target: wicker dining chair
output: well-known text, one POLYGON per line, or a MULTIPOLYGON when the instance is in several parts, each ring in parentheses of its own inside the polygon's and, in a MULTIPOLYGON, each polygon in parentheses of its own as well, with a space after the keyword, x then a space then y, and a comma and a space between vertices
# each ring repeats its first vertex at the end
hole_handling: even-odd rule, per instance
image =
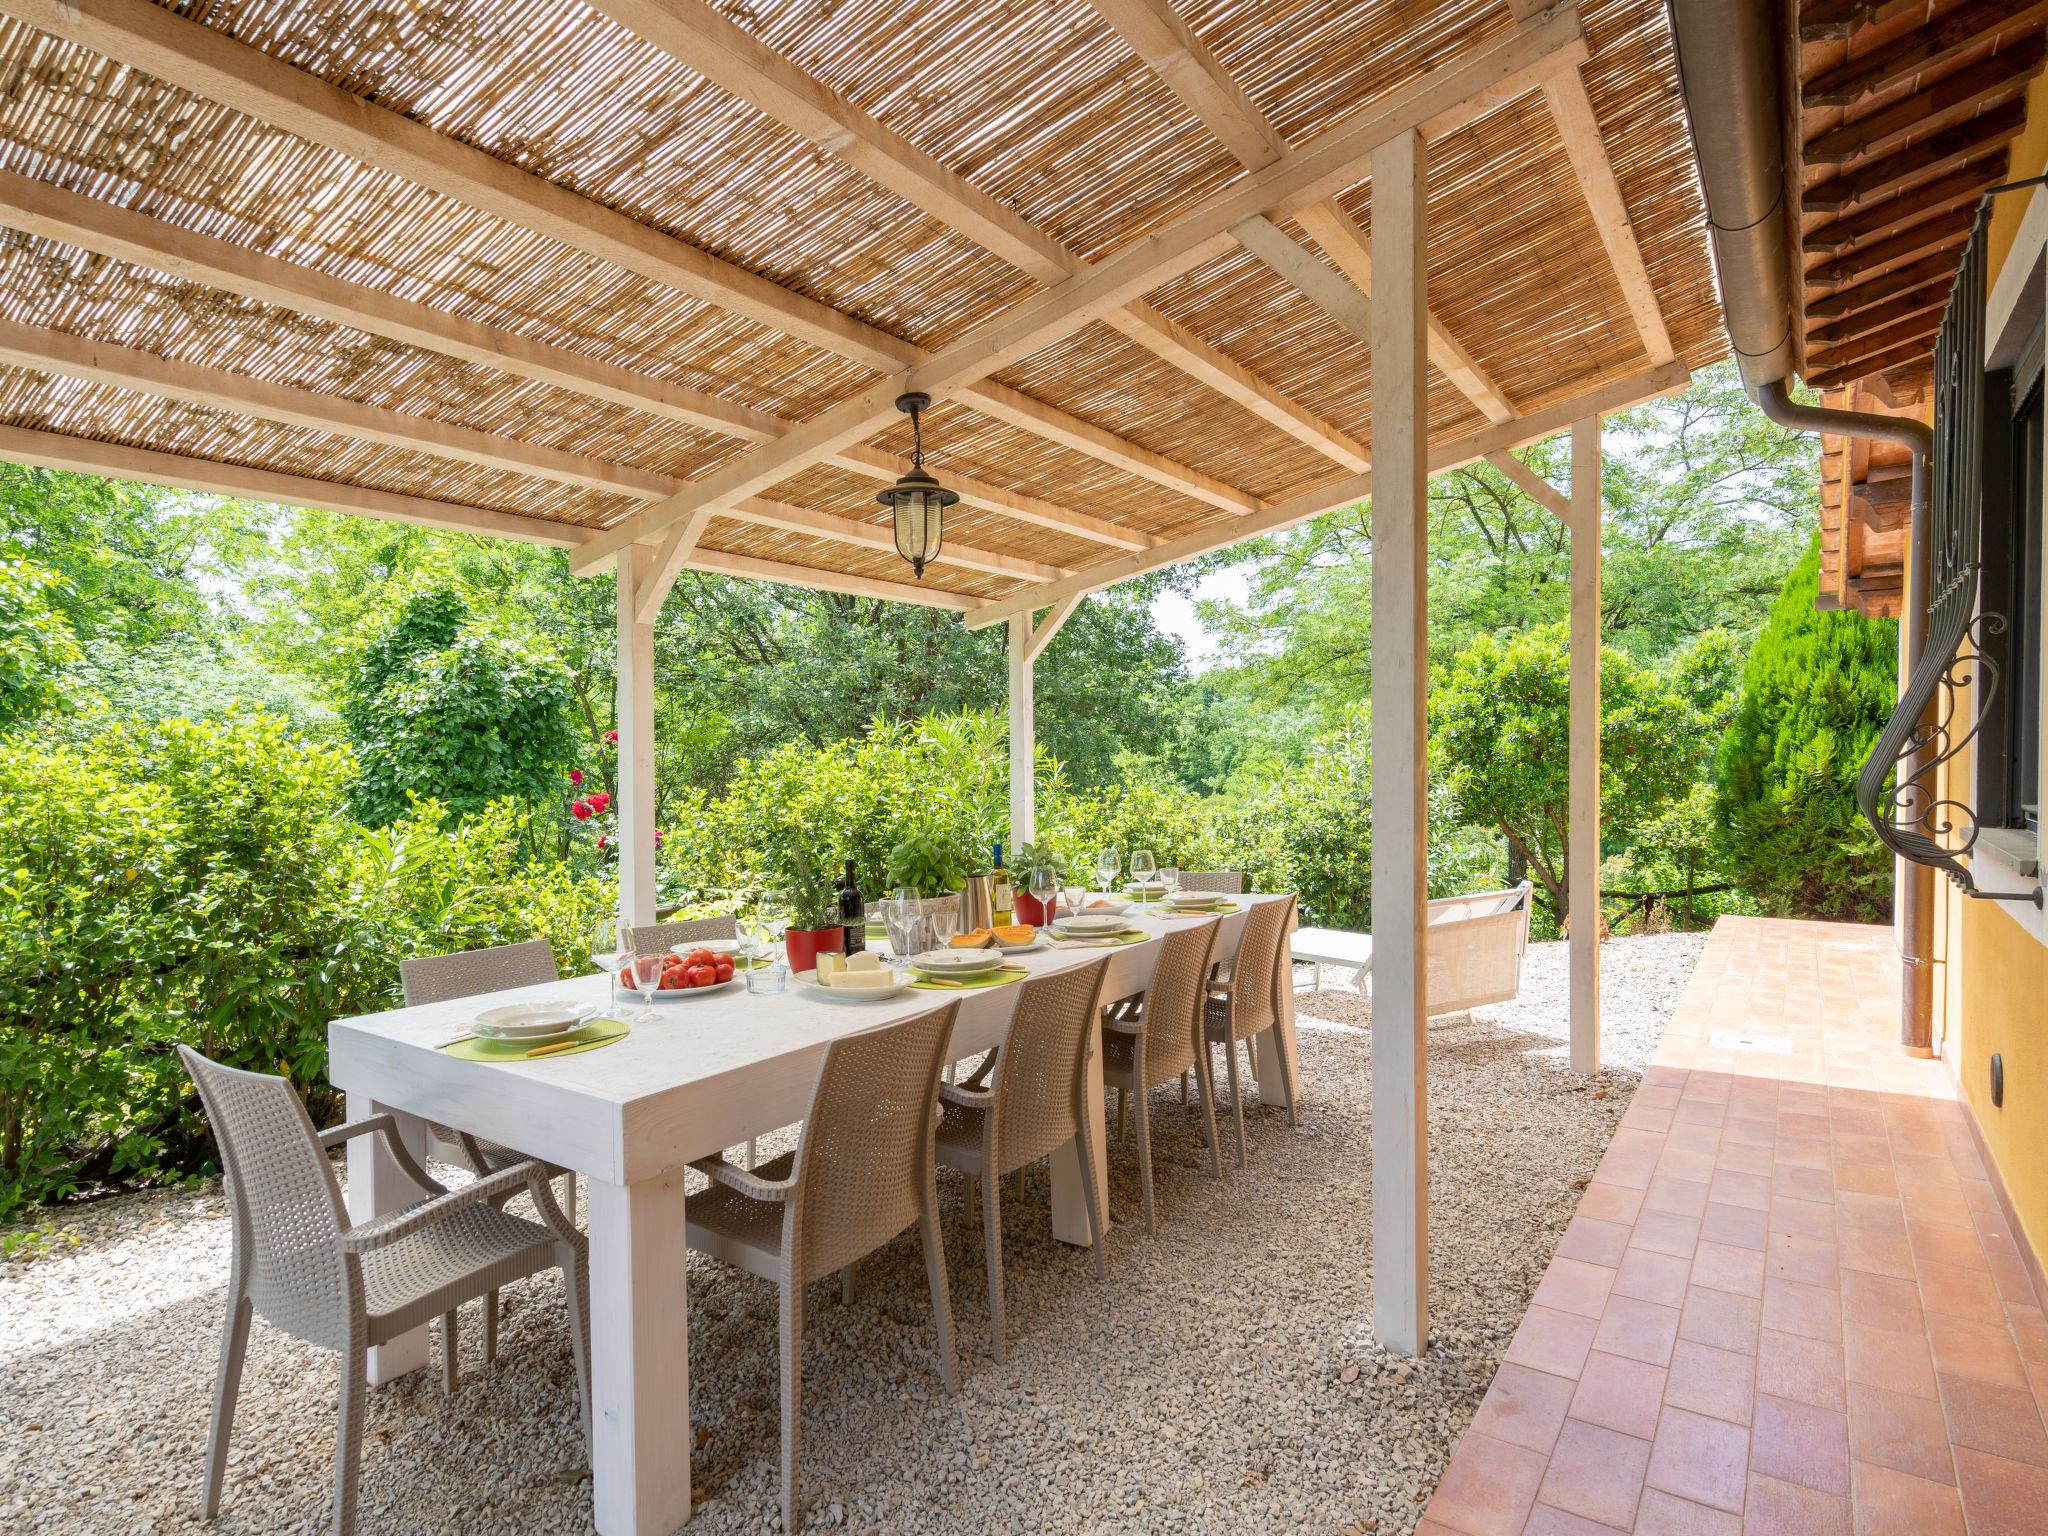
POLYGON ((1208 1080, 1209 1056, 1202 1044, 1204 992, 1221 919, 1213 918, 1163 936, 1153 973, 1135 1011, 1103 1016, 1104 1085, 1118 1092, 1117 1135, 1122 1139, 1128 1102, 1135 1099, 1139 1172, 1146 1233, 1155 1232, 1154 1202, 1148 1100, 1151 1089, 1172 1082, 1191 1069, 1198 1074, 1212 1173, 1221 1174, 1214 1114, 1214 1095, 1208 1080))
POLYGON ((1180 875, 1180 888, 1185 891, 1237 895, 1244 894, 1244 872, 1227 870, 1211 871, 1181 870, 1180 875))
MULTIPOLYGON (((1099 1011, 1108 957, 1087 965, 1028 979, 1021 985, 1013 1019, 1003 1044, 960 1083, 940 1085, 941 1120, 936 1137, 937 1162, 976 1180, 982 1199, 991 1324, 996 1362, 1004 1361, 1004 1290, 999 1183, 1003 1177, 1079 1138, 1082 1169, 1093 1168, 1087 1077, 1093 1023, 1099 1011)), ((1102 1222, 1094 1181, 1085 1174, 1081 1181, 1098 1276, 1106 1274, 1102 1222)))
MULTIPOLYGON (((551 983, 560 979, 555 955, 548 940, 536 940, 439 956, 401 959, 401 981, 406 1007, 443 1002, 521 987, 551 983)), ((457 1164, 479 1178, 530 1159, 523 1153, 450 1126, 429 1122, 434 1137, 450 1149, 457 1164)), ((440 1320, 443 1389, 452 1394, 458 1378, 458 1318, 452 1311, 440 1320)), ((499 1297, 495 1289, 484 1296, 484 1351, 487 1362, 496 1361, 499 1324, 499 1297)), ((548 1164, 548 1176, 561 1178, 560 1205, 573 1223, 576 1211, 575 1174, 548 1164)), ((500 1207, 520 1192, 516 1187, 499 1200, 500 1207)))
POLYGON ((621 938, 626 947, 637 952, 645 950, 666 951, 682 945, 709 940, 738 940, 737 918, 730 914, 719 914, 703 918, 625 927, 621 938))
POLYGON ((341 1369, 332 1532, 351 1536, 367 1400, 367 1352, 490 1290, 552 1268, 562 1269, 571 1320, 571 1339, 586 1446, 589 1430, 588 1242, 556 1205, 541 1162, 514 1163, 451 1193, 417 1165, 388 1113, 317 1132, 297 1094, 284 1078, 225 1067, 180 1044, 178 1053, 202 1100, 222 1159, 235 1224, 228 1296, 207 1449, 203 1516, 217 1516, 252 1312, 307 1343, 339 1352, 341 1369), (350 1227, 327 1152, 350 1138, 378 1134, 399 1168, 431 1198, 375 1220, 350 1227), (516 1191, 531 1195, 540 1223, 513 1216, 498 1207, 500 1198, 516 1191))
MULTIPOLYGON (((1246 1144, 1238 1053, 1238 1044, 1269 1030, 1279 1061, 1279 1076, 1287 1085, 1287 1105, 1290 1127, 1299 1123, 1290 1067, 1280 1030, 1273 1029, 1280 1012, 1278 989, 1283 984, 1282 955, 1297 897, 1291 895, 1258 903, 1247 916, 1231 977, 1211 980, 1205 1000, 1205 1062, 1217 1044, 1225 1049, 1237 1144, 1237 1167, 1246 1167, 1246 1144)), ((1214 1085, 1213 1065, 1206 1080, 1214 1085)))
POLYGON ((956 1385, 948 1285, 939 1225, 934 1152, 937 1090, 958 1002, 897 1022, 836 1039, 828 1045, 796 1148, 749 1172, 713 1155, 690 1165, 712 1180, 709 1190, 689 1197, 685 1209, 688 1246, 777 1284, 780 1292, 782 1530, 795 1532, 802 1344, 809 1284, 837 1272, 850 1295, 852 1266, 915 1223, 920 1229, 937 1328, 940 1376, 949 1395, 956 1385))

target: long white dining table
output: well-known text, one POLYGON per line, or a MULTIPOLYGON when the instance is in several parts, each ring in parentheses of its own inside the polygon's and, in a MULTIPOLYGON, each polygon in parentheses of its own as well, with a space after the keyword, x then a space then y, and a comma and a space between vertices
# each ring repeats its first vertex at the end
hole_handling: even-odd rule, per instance
MULTIPOLYGON (((430 1121, 461 1129, 575 1171, 586 1180, 591 1275, 594 1514, 601 1536, 665 1536, 688 1520, 691 1504, 684 1170, 688 1163, 802 1119, 826 1045, 836 1038, 958 1001, 951 1054, 961 1060, 1002 1043, 1022 986, 913 991, 864 1005, 820 1001, 793 982, 781 994, 755 995, 742 989, 640 1008, 659 1015, 603 1049, 529 1061, 483 1064, 452 1057, 439 1047, 463 1035, 481 1006, 547 997, 604 1004, 610 978, 592 975, 539 986, 337 1020, 329 1028, 330 1074, 353 1119, 390 1112, 416 1154, 427 1153, 430 1121)), ((1052 1159, 1054 1233, 1066 1243, 1089 1242, 1081 1180, 1091 1178, 1108 1213, 1099 1034, 1091 1055, 1094 1165, 1084 1170, 1073 1142, 1052 1159)), ((349 1142, 348 1201, 351 1221, 367 1221, 422 1198, 377 1137, 349 1142)), ((1144 991, 1160 951, 1157 941, 1112 948, 1047 948, 1016 957, 1035 975, 1109 957, 1105 1000, 1144 991)), ((370 1380, 384 1383, 428 1363, 427 1333, 423 1329, 371 1352, 370 1380)), ((1276 897, 1246 896, 1220 920, 1216 958, 1233 959, 1250 905, 1276 897)), ((1256 1050, 1263 1097, 1277 1102, 1279 1051, 1256 1050)), ((1295 1063, 1290 987, 1280 987, 1286 1062, 1295 1063)), ((1162 934, 1188 922, 1133 912, 1133 925, 1162 934)))

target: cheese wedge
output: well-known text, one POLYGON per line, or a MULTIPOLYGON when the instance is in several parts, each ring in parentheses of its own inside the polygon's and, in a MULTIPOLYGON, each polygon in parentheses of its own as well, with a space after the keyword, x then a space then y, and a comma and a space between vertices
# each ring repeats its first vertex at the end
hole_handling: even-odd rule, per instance
POLYGON ((844 959, 844 970, 850 972, 871 972, 881 969, 881 962, 874 953, 863 950, 844 959))
POLYGON ((845 969, 847 962, 843 954, 836 952, 820 952, 816 958, 815 980, 818 985, 823 986, 831 985, 835 975, 845 969))
POLYGON ((831 984, 835 989, 852 989, 885 988, 894 985, 896 979, 893 971, 879 968, 861 969, 850 965, 833 976, 831 984))

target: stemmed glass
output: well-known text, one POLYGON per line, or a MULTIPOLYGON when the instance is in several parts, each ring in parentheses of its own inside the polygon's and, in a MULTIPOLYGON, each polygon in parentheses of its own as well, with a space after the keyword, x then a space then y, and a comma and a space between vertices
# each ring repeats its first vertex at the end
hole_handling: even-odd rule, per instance
POLYGON ((1163 889, 1163 899, 1169 899, 1178 895, 1180 888, 1180 871, 1177 865, 1168 864, 1159 866, 1157 873, 1163 889))
POLYGON ((739 925, 742 943, 741 954, 746 963, 746 990, 753 994, 773 994, 783 991, 786 967, 775 952, 778 925, 769 913, 757 907, 745 914, 739 925))
POLYGON ((1122 861, 1120 853, 1113 848, 1104 848, 1098 853, 1095 863, 1095 869, 1105 896, 1110 894, 1121 867, 1122 861))
POLYGON ((1042 922, 1049 923, 1057 916, 1058 880, 1056 872, 1049 865, 1039 864, 1030 871, 1027 884, 1028 892, 1039 904, 1042 922))
POLYGON ((611 995, 615 998, 619 973, 626 968, 633 958, 632 952, 621 945, 621 925, 615 912, 608 912, 596 917, 589 930, 589 945, 592 963, 612 977, 611 995))
POLYGON ((945 949, 957 931, 959 913, 956 905, 942 904, 926 914, 926 920, 930 928, 932 949, 945 949))
POLYGON ((1069 916, 1078 916, 1084 911, 1088 894, 1088 888, 1079 878, 1069 879, 1064 888, 1064 898, 1069 916))
POLYGON ((926 925, 920 901, 915 891, 906 886, 897 888, 887 900, 882 903, 883 915, 893 957, 900 962, 905 962, 924 947, 923 939, 926 925))
POLYGON ((1131 882, 1136 887, 1141 904, 1148 904, 1152 898, 1151 889, 1152 879, 1157 866, 1153 853, 1145 848, 1132 851, 1130 858, 1131 882))

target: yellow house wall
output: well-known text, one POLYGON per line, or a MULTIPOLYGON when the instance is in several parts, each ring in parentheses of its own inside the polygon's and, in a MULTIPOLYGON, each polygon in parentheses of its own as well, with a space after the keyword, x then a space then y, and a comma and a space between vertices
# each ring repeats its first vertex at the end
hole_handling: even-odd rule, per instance
MULTIPOLYGON (((1954 1072, 2036 1255, 2048 1263, 2048 949, 1999 901, 1966 898, 1945 880, 1937 880, 1934 1038, 1954 1072), (1992 1106, 1989 1063, 1994 1052, 2001 1055, 2005 1078, 2004 1107, 1992 1106)), ((2048 75, 2030 87, 2027 128, 2013 147, 2007 180, 2039 175, 2048 164, 2048 75)), ((1996 200, 1986 245, 1993 282, 2010 253, 2029 197, 2017 192, 1996 200)), ((1973 754, 1965 750, 1943 776, 1945 790, 1965 804, 1975 804, 1973 754)))

